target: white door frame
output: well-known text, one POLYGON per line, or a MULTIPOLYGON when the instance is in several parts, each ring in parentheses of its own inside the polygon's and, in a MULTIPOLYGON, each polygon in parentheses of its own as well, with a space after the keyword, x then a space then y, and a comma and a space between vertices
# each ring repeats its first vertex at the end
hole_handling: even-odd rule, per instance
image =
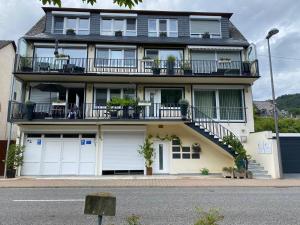
POLYGON ((169 174, 170 172, 170 161, 171 163, 170 156, 170 141, 155 140, 154 142, 153 140, 153 145, 155 152, 155 156, 153 166, 153 173, 156 174, 169 174), (159 149, 158 149, 160 144, 161 144, 164 146, 163 151, 163 163, 164 167, 161 171, 159 168, 159 149))
POLYGON ((159 118, 160 114, 161 95, 161 89, 159 88, 146 88, 145 91, 145 100, 148 101, 149 101, 154 104, 149 107, 146 108, 146 117, 155 118, 159 118), (154 93, 153 100, 152 102, 151 100, 151 93, 154 93), (153 109, 153 113, 151 112, 153 109))

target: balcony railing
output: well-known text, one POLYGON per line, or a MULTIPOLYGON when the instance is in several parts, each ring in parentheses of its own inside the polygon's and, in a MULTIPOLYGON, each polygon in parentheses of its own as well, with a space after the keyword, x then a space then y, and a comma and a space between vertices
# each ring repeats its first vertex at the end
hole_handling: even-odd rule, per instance
POLYGON ((60 58, 50 57, 19 57, 17 60, 16 72, 53 73, 82 74, 92 73, 101 74, 124 74, 137 75, 141 74, 148 75, 177 75, 181 76, 185 75, 192 76, 218 75, 239 76, 259 76, 258 65, 258 61, 249 62, 239 61, 227 61, 205 60, 191 60, 187 61, 179 60, 171 63, 166 60, 161 60, 157 61, 148 59, 141 60, 133 59, 112 59, 90 58, 72 58, 64 57, 60 58))
POLYGON ((66 120, 70 121, 79 120, 127 120, 137 120, 141 119, 148 120, 153 120, 157 119, 164 120, 164 119, 169 120, 182 119, 180 108, 179 104, 170 104, 150 103, 146 105, 125 107, 119 106, 110 107, 88 103, 78 106, 74 104, 64 104, 42 103, 35 103, 33 107, 31 107, 23 103, 11 101, 9 108, 9 121, 36 120, 66 120))
POLYGON ((215 120, 220 121, 225 121, 223 122, 230 121, 245 121, 246 113, 246 108, 244 107, 209 107, 195 106, 192 108, 197 109, 194 113, 194 117, 197 118, 201 119, 201 116, 206 115, 215 120))

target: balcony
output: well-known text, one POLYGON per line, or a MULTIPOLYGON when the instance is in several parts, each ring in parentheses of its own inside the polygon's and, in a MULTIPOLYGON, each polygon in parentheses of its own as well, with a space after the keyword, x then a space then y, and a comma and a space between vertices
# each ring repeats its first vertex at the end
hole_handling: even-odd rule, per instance
POLYGON ((190 76, 194 77, 201 76, 248 76, 255 77, 259 76, 258 61, 256 60, 252 62, 236 61, 197 60, 182 61, 176 61, 171 63, 165 60, 156 60, 146 59, 142 60, 130 59, 111 59, 89 58, 65 58, 45 57, 39 58, 25 57, 21 57, 17 59, 16 73, 36 73, 59 74, 90 75, 88 74, 107 75, 127 75, 164 76, 190 76))
POLYGON ((102 106, 90 103, 86 103, 80 106, 76 106, 75 104, 55 103, 35 103, 32 107, 20 102, 11 101, 9 105, 9 116, 8 120, 15 122, 45 121, 49 122, 53 121, 58 122, 93 121, 97 120, 108 121, 127 121, 150 120, 172 121, 176 120, 181 121, 183 119, 187 120, 196 119, 200 121, 204 120, 208 117, 216 121, 225 122, 245 122, 246 113, 246 109, 241 107, 222 107, 218 108, 214 107, 196 107, 192 106, 188 107, 186 116, 182 116, 182 110, 179 104, 166 104, 145 102, 134 106, 130 106, 126 107, 122 106, 113 106, 115 107, 102 106))

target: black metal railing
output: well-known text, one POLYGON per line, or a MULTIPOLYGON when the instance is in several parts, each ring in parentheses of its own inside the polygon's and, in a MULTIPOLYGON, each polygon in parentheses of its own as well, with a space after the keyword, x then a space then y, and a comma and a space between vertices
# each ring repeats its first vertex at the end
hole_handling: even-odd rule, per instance
POLYGON ((238 61, 203 60, 177 60, 174 62, 170 62, 166 60, 158 60, 145 59, 141 60, 133 59, 114 59, 92 58, 76 58, 62 57, 58 58, 52 57, 17 57, 17 61, 16 72, 35 72, 40 73, 44 72, 53 73, 75 73, 84 74, 88 73, 107 74, 128 74, 163 75, 178 75, 201 76, 208 75, 241 76, 258 76, 259 74, 257 61, 250 62, 238 61))
POLYGON ((231 136, 236 138, 239 139, 235 134, 221 124, 221 122, 214 119, 206 114, 202 112, 196 107, 192 107, 193 116, 192 117, 192 122, 193 122, 198 126, 204 129, 208 132, 213 135, 221 141, 226 137, 231 136))
MULTIPOLYGON (((209 107, 197 106, 193 106, 198 109, 198 111, 216 120, 221 121, 245 121, 246 113, 246 108, 244 107, 209 107)), ((201 117, 202 114, 197 115, 197 113, 195 113, 195 116, 200 117, 201 117)))
MULTIPOLYGON (((111 119, 128 120, 147 119, 151 120, 160 119, 162 120, 167 119, 182 119, 180 107, 178 104, 170 104, 150 103, 146 105, 136 106, 119 106, 109 107, 105 105, 103 106, 91 103, 88 103, 77 106, 76 104, 54 103, 35 103, 31 109, 27 104, 11 101, 9 109, 9 120, 13 121, 20 120, 38 120, 63 119, 67 120, 86 119, 86 120, 93 119, 111 119)), ((186 118, 190 118, 189 113, 186 118)))

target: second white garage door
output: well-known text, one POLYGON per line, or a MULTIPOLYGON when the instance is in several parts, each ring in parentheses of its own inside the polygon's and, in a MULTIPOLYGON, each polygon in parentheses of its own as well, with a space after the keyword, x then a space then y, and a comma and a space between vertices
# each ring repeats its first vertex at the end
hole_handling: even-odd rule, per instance
POLYGON ((103 164, 102 169, 105 173, 105 171, 144 171, 144 160, 138 153, 139 146, 143 144, 144 140, 144 132, 138 131, 105 131, 103 134, 103 164))

